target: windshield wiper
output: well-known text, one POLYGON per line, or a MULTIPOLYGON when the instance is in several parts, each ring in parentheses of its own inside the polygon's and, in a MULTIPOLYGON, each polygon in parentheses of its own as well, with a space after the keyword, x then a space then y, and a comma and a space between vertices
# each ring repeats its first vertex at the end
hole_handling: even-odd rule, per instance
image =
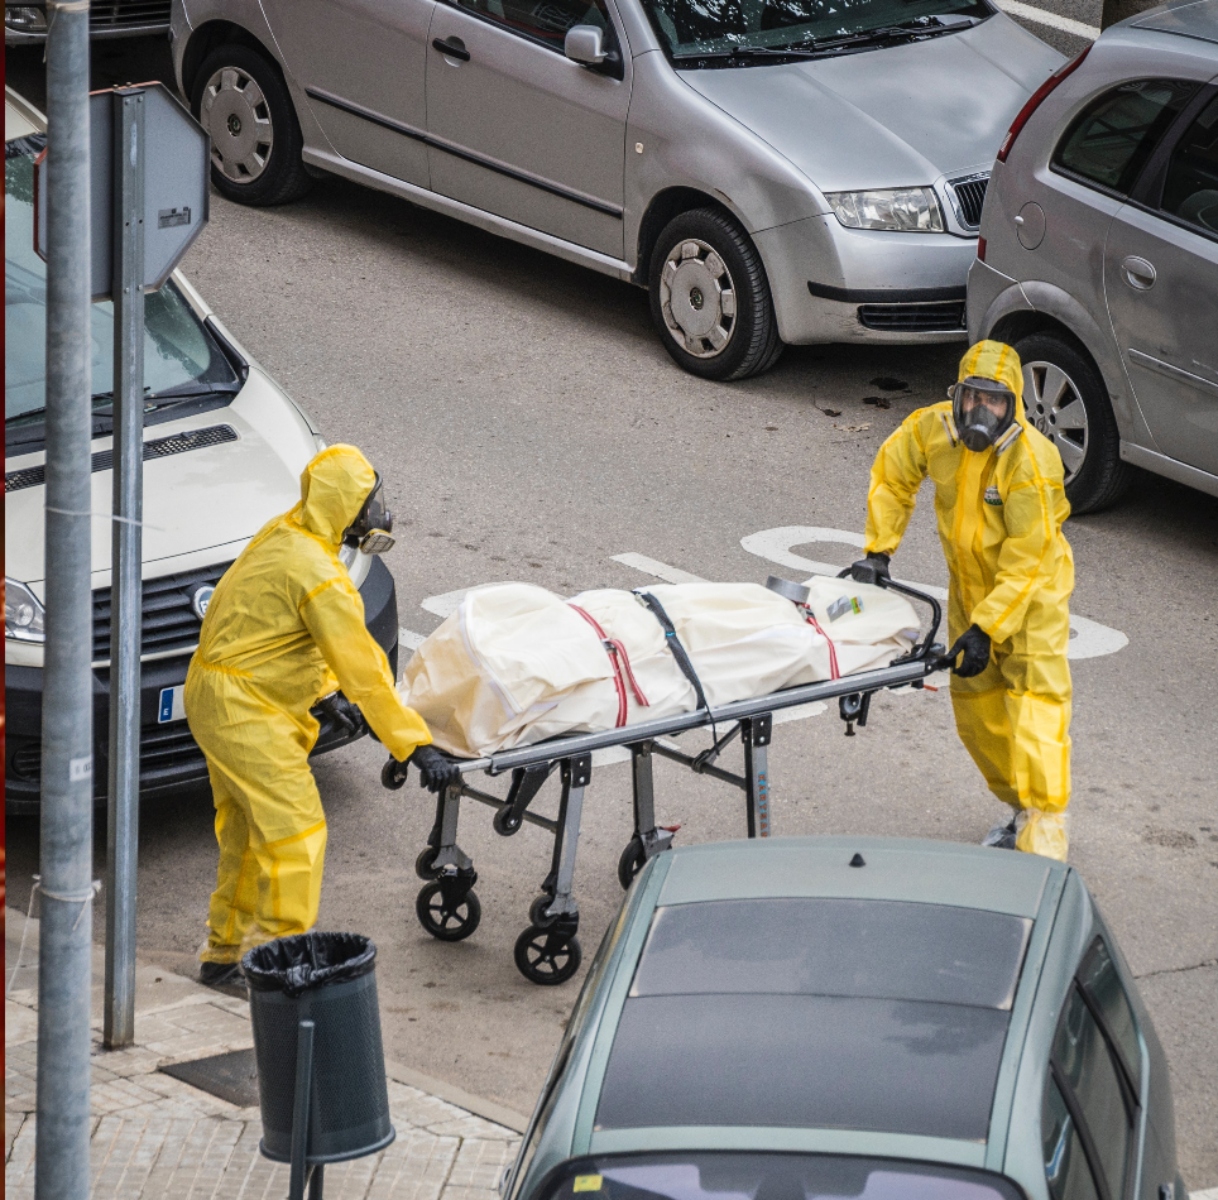
POLYGON ((679 62, 705 60, 714 61, 725 61, 761 58, 805 59, 818 57, 817 52, 807 48, 810 43, 800 43, 799 47, 780 48, 776 47, 737 46, 727 50, 673 54, 673 60, 679 62))
POLYGON ((700 60, 725 61, 765 58, 812 59, 841 48, 892 42, 961 31, 979 23, 979 18, 963 16, 949 15, 921 17, 902 23, 829 38, 808 37, 784 46, 735 46, 728 50, 674 54, 674 61, 687 62, 700 60))
MULTIPOLYGON (((145 413, 213 395, 235 395, 242 389, 239 382, 217 383, 191 381, 155 392, 145 389, 145 413)), ((108 413, 113 410, 114 395, 112 390, 93 393, 94 412, 108 413)))

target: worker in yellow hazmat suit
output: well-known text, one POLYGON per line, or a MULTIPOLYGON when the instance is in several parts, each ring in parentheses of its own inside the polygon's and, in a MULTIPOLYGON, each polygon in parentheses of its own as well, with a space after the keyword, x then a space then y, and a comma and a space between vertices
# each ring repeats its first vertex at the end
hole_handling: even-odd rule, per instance
POLYGON ((439 787, 449 781, 424 720, 399 699, 386 656, 365 627, 362 599, 337 554, 344 541, 375 553, 392 546, 392 519, 382 508, 379 477, 359 450, 339 444, 319 452, 301 474, 301 503, 262 528, 219 582, 210 601, 185 686, 185 707, 191 731, 206 756, 215 805, 215 828, 220 851, 217 884, 211 899, 201 978, 212 985, 239 981, 238 963, 245 950, 273 938, 306 931, 317 921, 327 830, 321 800, 307 760, 320 728, 310 709, 338 688, 397 761, 411 759, 423 768, 424 786, 439 787), (437 778, 428 778, 427 751, 436 759, 437 778))
POLYGON ((985 340, 971 347, 962 359, 951 400, 914 411, 880 449, 871 472, 864 559, 853 566, 856 579, 884 575, 910 519, 920 485, 928 475, 934 482, 937 523, 949 570, 948 631, 954 660, 951 693, 958 732, 994 795, 1017 810, 1014 822, 991 832, 985 844, 1012 846, 1065 861, 1068 844, 1064 816, 1070 793, 1071 680, 1067 659, 1069 628, 1068 601, 1074 582, 1073 557, 1061 527, 1069 513, 1060 458, 1053 444, 1027 422, 1022 401, 1022 370, 1017 354, 1005 344, 985 340))

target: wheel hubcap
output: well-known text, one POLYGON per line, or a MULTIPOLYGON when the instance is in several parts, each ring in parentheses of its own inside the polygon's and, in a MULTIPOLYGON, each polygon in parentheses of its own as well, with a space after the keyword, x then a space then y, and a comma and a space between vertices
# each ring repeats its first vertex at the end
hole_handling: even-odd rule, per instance
POLYGON ((699 239, 685 239, 669 251, 661 273, 660 286, 661 311, 670 334, 683 349, 698 358, 712 358, 723 352, 732 337, 736 319, 736 295, 733 282, 725 264, 713 247, 699 239))
POLYGON ((215 72, 205 85, 200 111, 201 122, 210 135, 212 143, 211 162, 228 180, 246 185, 256 180, 266 169, 273 148, 274 132, 268 103, 257 83, 251 76, 237 68, 227 67, 215 72))
POLYGON ((1053 442, 1063 461, 1065 483, 1069 483, 1082 468, 1088 448, 1089 430, 1086 410, 1078 386, 1061 368, 1050 362, 1035 361, 1023 364, 1025 410, 1034 427, 1053 442))

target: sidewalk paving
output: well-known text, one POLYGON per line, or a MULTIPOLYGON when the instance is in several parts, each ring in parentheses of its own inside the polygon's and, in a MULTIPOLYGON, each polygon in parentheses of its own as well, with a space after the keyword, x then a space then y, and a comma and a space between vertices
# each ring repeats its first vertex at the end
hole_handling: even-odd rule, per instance
MULTIPOLYGON (((109 1200, 204 1200, 279 1200, 288 1194, 288 1166, 267 1161, 257 1152, 261 1129, 258 1107, 242 1108, 160 1072, 160 1067, 253 1046, 247 1003, 144 963, 137 968, 136 1047, 108 1053, 100 1046, 103 948, 95 945, 92 1080, 92 1197, 109 1200)), ((497 1200, 498 1180, 515 1155, 525 1118, 389 1062, 389 1099, 397 1140, 379 1154, 326 1168, 326 1200, 497 1200)), ((19 970, 18 951, 27 920, 21 913, 6 909, 6 986, 15 970, 5 1004, 5 1195, 12 1200, 34 1196, 35 1097, 37 1010, 37 920, 31 921, 19 970)))

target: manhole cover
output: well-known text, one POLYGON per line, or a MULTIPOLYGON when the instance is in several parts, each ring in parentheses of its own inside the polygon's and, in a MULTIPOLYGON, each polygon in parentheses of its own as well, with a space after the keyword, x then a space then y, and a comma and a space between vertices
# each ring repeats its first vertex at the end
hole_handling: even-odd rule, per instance
POLYGON ((240 1107, 255 1107, 260 1103, 254 1052, 251 1048, 169 1065, 158 1068, 164 1073, 240 1107))

